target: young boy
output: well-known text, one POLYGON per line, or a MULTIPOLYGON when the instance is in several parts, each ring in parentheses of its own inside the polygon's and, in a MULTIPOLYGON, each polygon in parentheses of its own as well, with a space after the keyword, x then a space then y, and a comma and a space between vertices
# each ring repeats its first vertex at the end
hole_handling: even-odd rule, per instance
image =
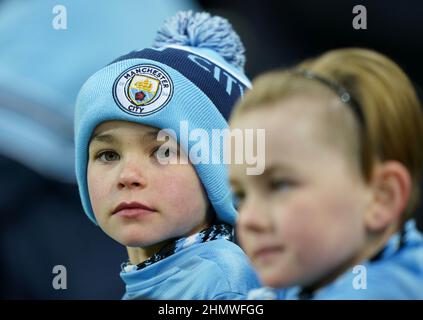
MULTIPOLYGON (((265 172, 260 176, 245 175, 245 165, 230 165, 230 176, 232 187, 239 201, 238 231, 241 245, 251 259, 264 286, 283 290, 273 290, 273 298, 302 299, 423 299, 423 238, 411 218, 417 204, 423 159, 423 123, 421 106, 409 79, 395 63, 379 53, 362 49, 342 49, 328 52, 291 70, 267 73, 253 82, 253 88, 237 106, 230 122, 232 128, 251 129, 263 127, 266 131, 265 172)), ((253 290, 249 298, 272 297, 272 290, 253 290)))
MULTIPOLYGON (((223 129, 227 127, 226 119, 233 105, 250 83, 241 70, 244 64, 243 47, 238 37, 226 20, 203 13, 180 12, 159 30, 154 47, 132 52, 119 58, 93 75, 83 86, 77 100, 75 129, 77 178, 84 210, 90 219, 112 238, 127 247, 130 261, 123 265, 121 276, 126 285, 125 299, 244 299, 249 289, 259 286, 255 274, 242 250, 234 243, 232 226, 236 218, 224 163, 192 162, 195 154, 192 150, 199 137, 191 135, 197 128, 210 135, 213 129, 223 129)), ((206 149, 214 151, 220 143, 215 142, 206 149)))

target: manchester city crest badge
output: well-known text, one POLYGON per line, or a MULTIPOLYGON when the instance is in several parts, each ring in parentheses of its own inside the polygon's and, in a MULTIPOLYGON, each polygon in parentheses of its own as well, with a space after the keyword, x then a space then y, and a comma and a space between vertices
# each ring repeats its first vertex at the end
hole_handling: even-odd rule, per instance
POLYGON ((154 113, 162 109, 171 99, 173 92, 173 84, 168 74, 160 68, 152 65, 142 64, 130 68, 124 71, 115 81, 113 87, 113 95, 116 102, 121 109, 126 112, 133 115, 144 116, 154 113))

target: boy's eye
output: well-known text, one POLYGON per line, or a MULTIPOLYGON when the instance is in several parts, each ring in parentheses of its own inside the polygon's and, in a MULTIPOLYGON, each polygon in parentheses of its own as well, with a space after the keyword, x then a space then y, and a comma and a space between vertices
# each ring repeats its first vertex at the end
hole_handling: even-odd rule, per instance
POLYGON ((119 160, 120 158, 119 154, 113 151, 102 151, 104 152, 100 152, 96 157, 102 161, 106 162, 115 161, 119 160))
POLYGON ((153 154, 157 160, 161 161, 165 161, 165 162, 171 158, 172 158, 177 155, 177 151, 173 150, 173 149, 166 146, 158 146, 153 149, 153 154))

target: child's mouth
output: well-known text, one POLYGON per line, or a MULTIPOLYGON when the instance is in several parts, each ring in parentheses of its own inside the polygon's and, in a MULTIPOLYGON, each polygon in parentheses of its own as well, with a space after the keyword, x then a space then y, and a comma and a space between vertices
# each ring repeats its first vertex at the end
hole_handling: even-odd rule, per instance
POLYGON ((254 252, 253 257, 254 260, 263 262, 268 261, 273 258, 277 255, 281 253, 283 251, 283 247, 281 246, 269 246, 258 249, 254 252))
POLYGON ((112 213, 112 215, 116 215, 121 217, 130 218, 135 218, 144 216, 152 213, 156 211, 152 208, 144 204, 137 202, 131 202, 129 203, 123 202, 117 206, 112 213))

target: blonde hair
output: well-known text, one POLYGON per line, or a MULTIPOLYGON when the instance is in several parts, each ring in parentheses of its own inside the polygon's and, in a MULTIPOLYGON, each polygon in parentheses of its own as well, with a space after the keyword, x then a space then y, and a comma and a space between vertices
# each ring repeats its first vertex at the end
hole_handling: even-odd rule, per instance
POLYGON ((367 49, 352 48, 329 51, 314 59, 307 60, 290 70, 268 72, 254 80, 253 87, 237 105, 231 117, 231 122, 245 112, 264 105, 268 105, 292 96, 322 93, 323 85, 298 74, 295 70, 307 70, 341 86, 354 98, 360 109, 364 122, 358 136, 360 166, 363 177, 369 182, 374 165, 378 161, 396 160, 403 164, 408 170, 412 178, 412 189, 408 205, 405 211, 405 218, 408 218, 417 207, 420 195, 419 185, 422 173, 423 159, 423 115, 421 106, 413 86, 408 78, 398 65, 384 55, 367 49))

